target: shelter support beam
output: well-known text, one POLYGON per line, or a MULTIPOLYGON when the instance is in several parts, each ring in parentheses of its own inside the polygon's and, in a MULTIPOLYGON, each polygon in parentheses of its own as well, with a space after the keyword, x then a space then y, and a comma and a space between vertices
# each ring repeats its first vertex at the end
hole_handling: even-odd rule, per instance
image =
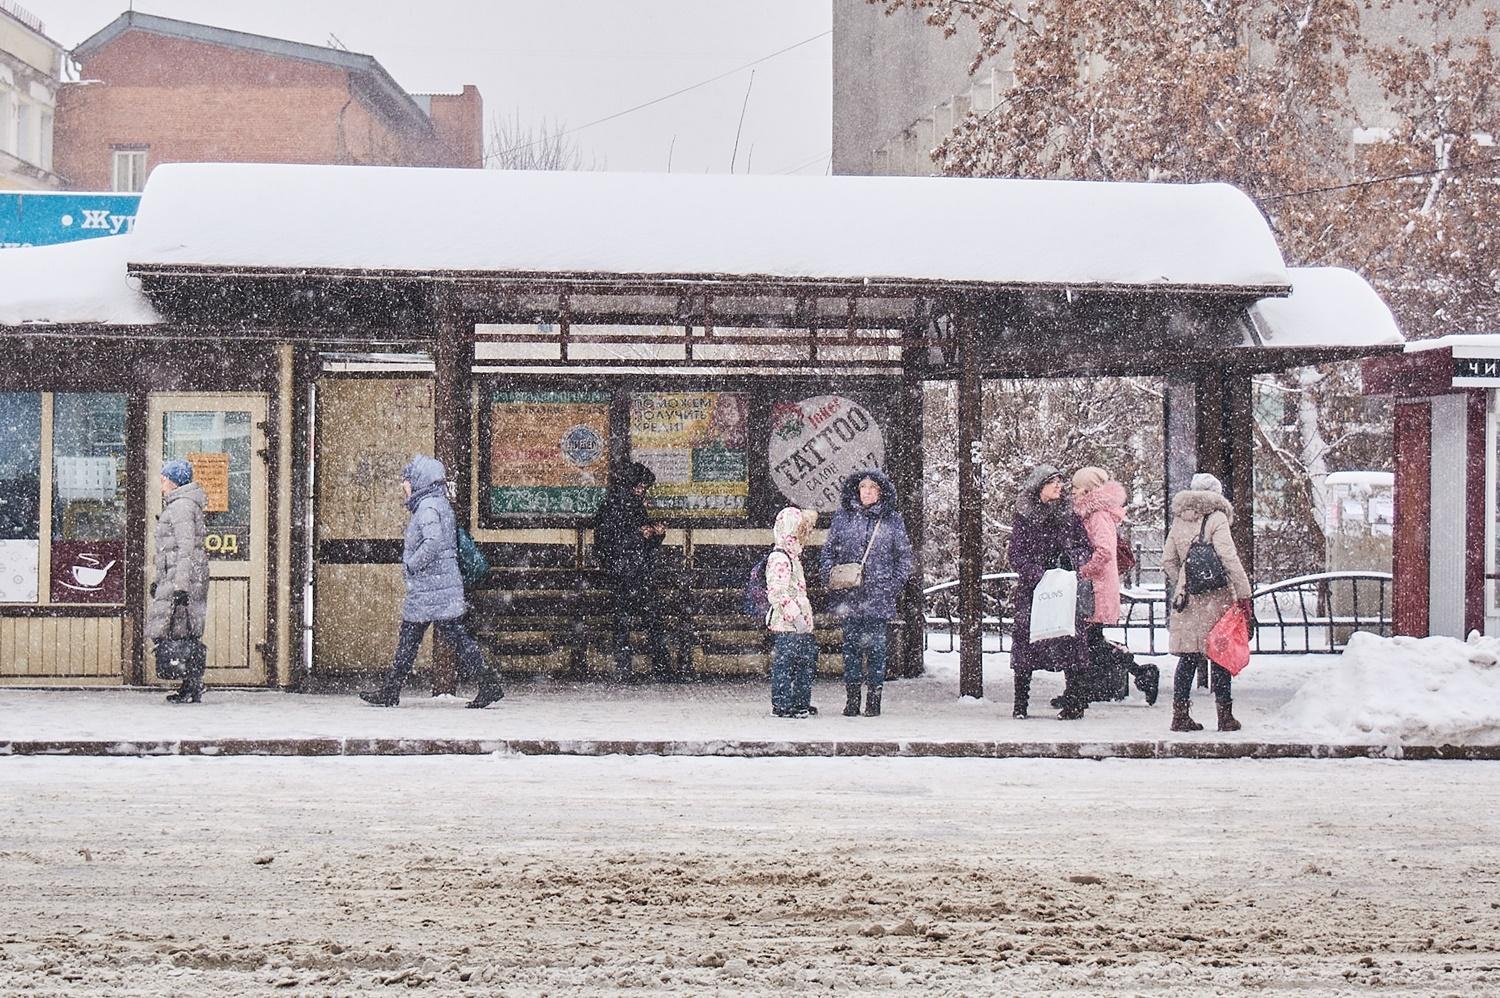
POLYGON ((924 645, 923 636, 924 620, 921 591, 923 578, 921 560, 925 545, 923 424, 924 420, 924 383, 920 376, 909 372, 903 375, 900 389, 901 397, 891 472, 892 479, 902 499, 903 515, 915 550, 913 578, 908 582, 901 612, 903 622, 900 677, 913 678, 922 674, 924 645))
POLYGON ((1219 478, 1236 514, 1231 532, 1247 574, 1254 578, 1253 513, 1254 477, 1251 375, 1212 365, 1168 376, 1164 404, 1165 448, 1168 527, 1171 519, 1171 497, 1189 486, 1192 474, 1205 471, 1219 478))
POLYGON ((964 316, 956 316, 959 368, 957 389, 958 438, 957 455, 959 573, 958 580, 961 628, 959 696, 979 698, 983 697, 982 656, 982 571, 983 549, 982 512, 982 386, 978 325, 964 316))
MULTIPOLYGON (((472 480, 470 418, 472 395, 473 322, 458 308, 451 291, 440 289, 434 293, 434 454, 443 465, 456 491, 453 507, 458 526, 468 529, 472 480)), ((433 638, 433 695, 452 694, 457 692, 456 660, 453 649, 433 638)))

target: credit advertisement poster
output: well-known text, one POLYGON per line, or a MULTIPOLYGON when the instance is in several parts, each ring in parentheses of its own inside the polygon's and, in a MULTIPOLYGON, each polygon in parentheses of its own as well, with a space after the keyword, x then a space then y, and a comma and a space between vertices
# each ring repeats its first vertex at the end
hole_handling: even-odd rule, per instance
POLYGON ((745 517, 749 491, 747 451, 748 395, 735 392, 678 392, 632 394, 630 418, 630 446, 632 459, 645 465, 656 474, 656 483, 647 494, 647 505, 654 511, 674 518, 745 517))
POLYGON ((784 497, 796 506, 832 513, 839 509, 841 483, 849 474, 870 469, 885 471, 885 451, 882 430, 871 414, 855 401, 839 396, 819 396, 795 402, 778 403, 773 407, 768 459, 772 479, 784 497))
POLYGON ((489 511, 498 516, 542 514, 592 514, 601 503, 607 482, 610 396, 606 392, 494 392, 490 402, 489 511))

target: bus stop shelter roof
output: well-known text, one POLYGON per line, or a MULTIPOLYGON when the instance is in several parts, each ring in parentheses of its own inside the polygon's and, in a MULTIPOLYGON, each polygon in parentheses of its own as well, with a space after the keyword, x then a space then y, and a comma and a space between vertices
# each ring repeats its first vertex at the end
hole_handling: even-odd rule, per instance
POLYGON ((422 275, 611 280, 618 282, 813 283, 841 287, 920 286, 1181 291, 1251 298, 1285 292, 1291 281, 1266 220, 1246 194, 1224 184, 1179 185, 945 178, 728 176, 244 164, 167 164, 154 169, 140 206, 129 270, 141 275, 318 273, 397 278, 422 275))

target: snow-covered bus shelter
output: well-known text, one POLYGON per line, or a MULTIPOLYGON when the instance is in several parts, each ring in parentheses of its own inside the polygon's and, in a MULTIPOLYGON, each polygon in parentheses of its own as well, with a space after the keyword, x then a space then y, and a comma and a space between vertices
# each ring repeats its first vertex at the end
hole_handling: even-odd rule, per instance
MULTIPOLYGON (((890 473, 914 533, 922 527, 924 382, 957 382, 958 470, 963 692, 980 689, 982 382, 994 378, 1151 374, 1164 377, 1169 489, 1200 469, 1220 475, 1239 510, 1239 542, 1252 558, 1250 377, 1255 373, 1400 349, 1400 335, 1373 291, 1350 272, 1286 268, 1265 220, 1245 194, 1225 185, 1171 186, 978 179, 633 175, 213 164, 163 166, 153 171, 130 236, 0 255, 0 331, 7 357, 0 402, 5 411, 0 683, 142 683, 155 677, 141 634, 156 470, 164 456, 189 456, 207 480, 212 567, 209 682, 306 688, 334 686, 384 665, 393 646, 403 512, 395 497, 398 472, 413 451, 435 451, 458 484, 457 510, 496 567, 475 611, 496 655, 585 672, 598 638, 587 525, 613 464, 641 459, 659 472, 652 498, 668 525, 678 651, 706 668, 759 645, 760 635, 737 611, 738 592, 782 504, 832 509, 837 477, 873 463, 890 473)), ((922 645, 915 582, 902 626, 909 670, 922 645)), ((452 688, 451 670, 437 662, 437 687, 452 688)))

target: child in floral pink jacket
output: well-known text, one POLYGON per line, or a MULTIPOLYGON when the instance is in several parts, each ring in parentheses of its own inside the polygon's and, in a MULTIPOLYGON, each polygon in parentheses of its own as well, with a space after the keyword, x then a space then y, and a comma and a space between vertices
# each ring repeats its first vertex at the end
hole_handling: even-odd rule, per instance
POLYGON ((817 712, 810 702, 818 649, 814 630, 814 621, 801 560, 803 547, 818 517, 815 511, 787 507, 778 514, 773 527, 774 547, 766 562, 766 595, 770 607, 766 624, 774 636, 771 676, 773 714, 779 717, 805 718, 817 712))

